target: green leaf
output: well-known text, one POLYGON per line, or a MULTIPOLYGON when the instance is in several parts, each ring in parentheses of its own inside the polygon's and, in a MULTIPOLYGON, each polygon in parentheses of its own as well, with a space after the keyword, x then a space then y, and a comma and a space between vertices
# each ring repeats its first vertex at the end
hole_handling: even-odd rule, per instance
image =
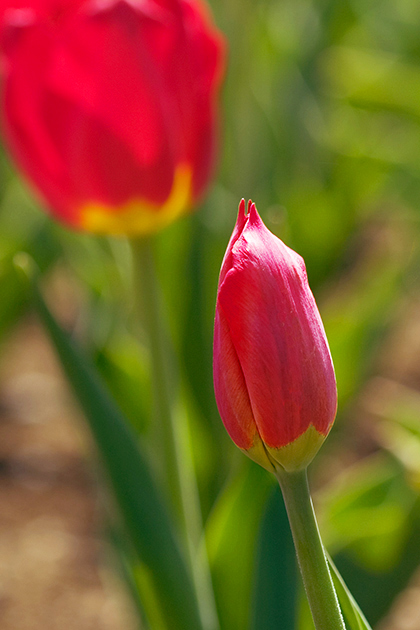
POLYGON ((25 305, 26 293, 18 279, 15 268, 10 260, 3 262, 0 274, 0 293, 2 297, 0 307, 0 339, 2 339, 8 332, 20 319, 21 315, 24 311, 25 305))
POLYGON ((406 471, 388 454, 379 452, 361 460, 339 475, 317 495, 317 503, 320 508, 320 527, 326 547, 330 550, 340 571, 344 575, 348 586, 373 626, 388 613, 398 593, 406 587, 420 561, 420 551, 418 543, 420 535, 420 505, 416 488, 409 487, 406 471))
POLYGON ((280 490, 277 486, 270 497, 260 530, 257 556, 256 577, 254 593, 254 603, 251 630, 262 630, 295 630, 297 623, 298 576, 295 550, 286 511, 280 490))
POLYGON ((364 616, 357 603, 350 592, 338 570, 328 553, 326 553, 331 572, 332 577, 337 594, 344 617, 349 630, 372 630, 370 625, 364 616))
POLYGON ((35 303, 39 314, 49 334, 58 354, 65 372, 81 405, 99 450, 102 461, 112 487, 119 509, 132 542, 157 593, 161 604, 161 612, 165 618, 168 630, 202 629, 192 582, 165 507, 160 497, 143 454, 129 425, 103 386, 93 368, 83 356, 69 337, 59 326, 47 308, 38 288, 34 285, 35 303))
POLYGON ((252 592, 256 542, 259 527, 266 500, 275 479, 265 470, 244 458, 243 465, 236 475, 231 479, 222 493, 208 521, 206 528, 206 538, 216 600, 222 630, 242 630, 248 627, 252 592))
POLYGON ((137 610, 137 619, 136 630, 151 630, 147 620, 147 616, 139 590, 136 578, 136 572, 139 562, 136 555, 127 543, 126 537, 122 535, 120 528, 113 523, 113 519, 110 518, 106 528, 106 533, 112 546, 116 558, 113 558, 116 568, 122 580, 125 584, 131 596, 133 602, 137 610))

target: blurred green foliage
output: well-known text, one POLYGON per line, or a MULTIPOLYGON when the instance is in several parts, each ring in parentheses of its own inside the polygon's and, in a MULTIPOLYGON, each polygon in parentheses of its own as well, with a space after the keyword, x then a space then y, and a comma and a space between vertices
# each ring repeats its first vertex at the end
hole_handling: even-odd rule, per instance
MULTIPOLYGON (((214 588, 222 629, 270 628, 270 605, 275 606, 282 583, 287 592, 289 579, 281 564, 273 562, 272 596, 266 589, 263 559, 273 527, 268 515, 282 510, 273 503, 271 477, 237 452, 224 431, 214 401, 211 376, 212 325, 219 267, 234 223, 240 197, 252 197, 268 227, 305 257, 310 281, 321 310, 336 368, 340 403, 336 427, 313 467, 320 488, 315 497, 325 542, 367 618, 373 624, 383 617, 420 563, 420 445, 419 360, 411 356, 410 370, 390 341, 411 305, 419 304, 420 288, 420 29, 420 13, 414 0, 211 0, 215 18, 229 42, 229 62, 224 92, 220 136, 221 158, 213 188, 198 212, 170 227, 156 238, 156 256, 167 322, 181 367, 184 406, 188 415, 214 588), (255 613, 263 606, 266 621, 256 622, 255 613)), ((0 164, 0 337, 2 341, 30 308, 12 263, 15 252, 28 251, 41 269, 53 309, 76 333, 150 454, 150 388, 147 345, 133 305, 129 248, 123 239, 101 239, 69 232, 46 217, 3 155, 0 164), (58 278, 78 303, 76 316, 64 319, 54 292, 58 278)), ((288 548, 288 539, 279 537, 279 550, 288 548)))

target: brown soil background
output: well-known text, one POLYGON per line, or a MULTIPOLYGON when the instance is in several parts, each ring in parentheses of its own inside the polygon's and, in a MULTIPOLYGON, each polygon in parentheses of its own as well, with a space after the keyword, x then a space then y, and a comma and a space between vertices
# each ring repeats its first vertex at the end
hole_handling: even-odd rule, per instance
POLYGON ((2 347, 0 369, 0 629, 6 630, 134 630, 138 627, 132 603, 113 567, 112 552, 103 535, 101 511, 93 473, 88 461, 89 440, 78 412, 46 338, 37 323, 30 321, 19 327, 2 347))

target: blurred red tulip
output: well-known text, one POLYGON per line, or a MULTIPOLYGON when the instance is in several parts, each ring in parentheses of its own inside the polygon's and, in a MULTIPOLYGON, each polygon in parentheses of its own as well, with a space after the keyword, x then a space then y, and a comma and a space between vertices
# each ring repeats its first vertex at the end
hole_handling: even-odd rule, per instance
POLYGON ((214 347, 214 375, 216 399, 221 417, 231 438, 246 454, 269 470, 278 465, 289 471, 305 468, 316 453, 331 428, 336 413, 337 397, 334 370, 322 322, 313 296, 309 288, 303 259, 269 231, 260 219, 254 204, 249 204, 247 216, 242 199, 236 225, 227 249, 220 274, 216 311, 214 347))
POLYGON ((158 230, 189 210, 202 194, 211 176, 214 160, 217 129, 217 98, 224 64, 224 43, 205 6, 198 0, 12 0, 3 3, 0 12, 3 87, 1 105, 4 137, 17 163, 45 200, 55 217, 74 227, 97 233, 122 234, 144 234, 158 230))

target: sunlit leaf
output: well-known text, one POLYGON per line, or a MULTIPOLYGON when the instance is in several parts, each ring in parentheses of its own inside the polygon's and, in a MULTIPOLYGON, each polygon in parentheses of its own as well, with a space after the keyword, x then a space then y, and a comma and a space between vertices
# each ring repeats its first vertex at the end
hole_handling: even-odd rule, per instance
POLYGON ((333 581, 344 617, 349 630, 372 630, 369 624, 346 585, 337 568, 328 554, 327 555, 333 581))

